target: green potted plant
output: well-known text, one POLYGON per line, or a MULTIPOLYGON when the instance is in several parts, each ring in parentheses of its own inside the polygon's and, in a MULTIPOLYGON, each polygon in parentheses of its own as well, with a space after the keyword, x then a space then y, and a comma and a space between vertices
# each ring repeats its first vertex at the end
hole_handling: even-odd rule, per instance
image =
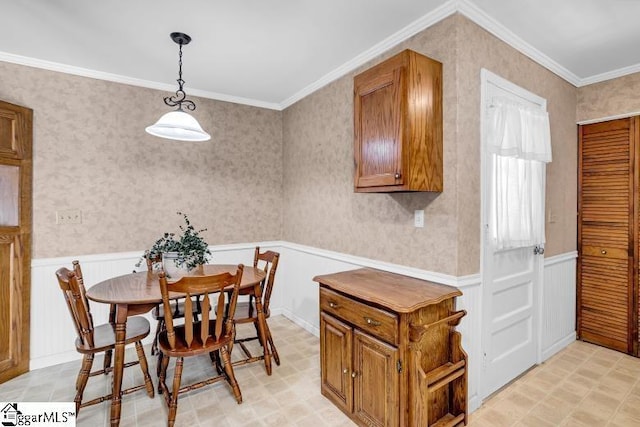
POLYGON ((179 270, 183 270, 190 271, 206 263, 211 253, 206 242, 200 234, 207 229, 196 230, 190 221, 187 215, 181 212, 177 212, 178 216, 182 214, 185 224, 179 226, 182 233, 179 237, 174 233, 165 232, 143 255, 136 265, 138 267, 141 265, 142 261, 147 259, 156 260, 162 259, 164 269, 168 276, 175 276, 179 270))

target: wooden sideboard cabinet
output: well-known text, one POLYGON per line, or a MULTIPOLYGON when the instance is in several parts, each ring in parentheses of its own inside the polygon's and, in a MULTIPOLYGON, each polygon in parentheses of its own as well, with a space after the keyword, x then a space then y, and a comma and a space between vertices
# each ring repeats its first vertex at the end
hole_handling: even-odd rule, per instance
POLYGON ((354 126, 355 192, 443 191, 442 63, 410 50, 405 50, 354 77, 354 126))
POLYGON ((396 427, 415 426, 450 426, 467 425, 467 356, 461 346, 461 334, 454 329, 466 312, 455 310, 455 298, 463 294, 456 288, 383 271, 366 268, 315 277, 320 286, 320 326, 321 392, 359 425, 396 427))

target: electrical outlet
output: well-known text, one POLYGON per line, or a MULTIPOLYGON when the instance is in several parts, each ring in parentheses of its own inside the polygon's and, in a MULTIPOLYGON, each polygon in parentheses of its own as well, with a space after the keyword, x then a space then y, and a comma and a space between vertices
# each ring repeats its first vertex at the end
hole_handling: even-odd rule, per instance
POLYGON ((80 209, 70 209, 64 210, 56 211, 56 224, 60 225, 67 224, 82 224, 82 217, 80 209))
POLYGON ((414 213, 414 227, 421 228, 425 227, 424 226, 424 210, 415 210, 414 213))

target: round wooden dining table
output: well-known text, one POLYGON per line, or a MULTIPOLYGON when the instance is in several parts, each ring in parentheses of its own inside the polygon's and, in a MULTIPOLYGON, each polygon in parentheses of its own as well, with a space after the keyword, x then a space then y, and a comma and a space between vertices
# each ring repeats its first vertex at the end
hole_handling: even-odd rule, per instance
MULTIPOLYGON (((159 280, 157 272, 150 273, 146 272, 132 273, 108 279, 94 285, 86 291, 86 295, 90 300, 111 305, 110 322, 114 324, 116 342, 114 352, 113 385, 110 422, 111 426, 118 426, 120 421, 125 345, 127 317, 146 313, 162 302, 159 280)), ((262 345, 266 348, 266 335, 264 331, 265 320, 261 300, 262 289, 260 285, 265 277, 265 272, 261 269, 245 265, 240 286, 240 290, 253 287, 256 297, 256 313, 259 320, 259 326, 262 345)), ((208 264, 203 266, 204 274, 211 275, 229 272, 235 275, 238 265, 208 264)), ((265 364, 267 371, 271 372, 270 358, 265 357, 265 364)), ((170 292, 170 297, 176 299, 185 294, 170 292)))

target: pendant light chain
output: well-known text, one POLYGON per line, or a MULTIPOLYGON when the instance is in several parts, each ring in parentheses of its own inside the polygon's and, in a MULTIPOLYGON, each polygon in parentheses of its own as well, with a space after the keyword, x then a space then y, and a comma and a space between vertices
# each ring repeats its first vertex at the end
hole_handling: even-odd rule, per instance
POLYGON ((186 99, 186 94, 183 89, 184 84, 185 82, 182 78, 182 47, 184 43, 182 41, 178 42, 179 46, 179 77, 177 81, 180 86, 176 92, 175 96, 165 97, 164 100, 165 104, 169 106, 177 106, 179 111, 183 110, 183 107, 189 111, 193 111, 197 108, 193 101, 186 99))
POLYGON ((184 81, 182 78, 182 48, 183 44, 181 43, 180 43, 179 48, 179 79, 177 80, 179 84, 179 91, 184 93, 183 89, 184 81))

